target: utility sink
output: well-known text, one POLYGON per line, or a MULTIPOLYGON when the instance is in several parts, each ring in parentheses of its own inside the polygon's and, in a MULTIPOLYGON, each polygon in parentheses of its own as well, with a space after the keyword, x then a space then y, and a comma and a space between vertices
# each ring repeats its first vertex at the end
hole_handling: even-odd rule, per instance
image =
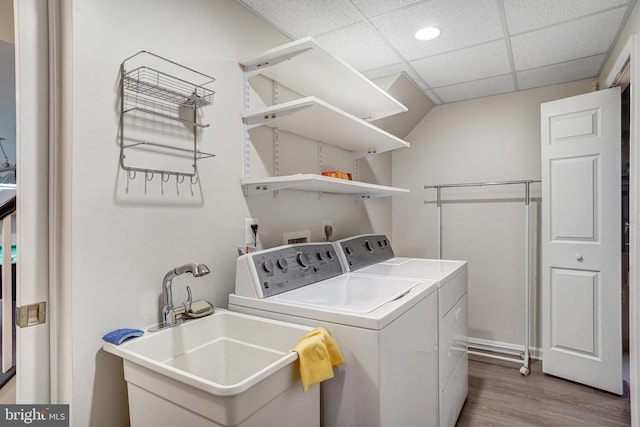
POLYGON ((313 328, 217 309, 213 315, 193 320, 130 340, 120 345, 105 344, 103 349, 123 358, 125 379, 128 386, 131 426, 161 425, 234 426, 292 425, 319 426, 319 394, 318 385, 303 394, 299 378, 297 353, 290 351, 300 338, 313 328))

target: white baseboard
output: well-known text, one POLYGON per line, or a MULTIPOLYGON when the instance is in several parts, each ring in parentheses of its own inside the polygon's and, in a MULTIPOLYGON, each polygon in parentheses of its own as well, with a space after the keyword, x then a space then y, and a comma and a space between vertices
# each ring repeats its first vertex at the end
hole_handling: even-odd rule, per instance
MULTIPOLYGON (((513 355, 518 355, 524 351, 524 346, 522 345, 516 344, 470 337, 468 339, 468 343, 470 350, 478 350, 501 354, 515 356, 513 355)), ((531 347, 530 345, 529 350, 530 359, 542 360, 542 349, 537 347, 531 347)))

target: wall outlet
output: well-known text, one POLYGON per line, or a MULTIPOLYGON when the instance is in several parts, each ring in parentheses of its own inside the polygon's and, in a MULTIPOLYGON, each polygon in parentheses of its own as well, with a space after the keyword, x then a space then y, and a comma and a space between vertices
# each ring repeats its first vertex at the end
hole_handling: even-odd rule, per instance
POLYGON ((255 236, 251 226, 255 224, 257 227, 258 223, 258 219, 256 218, 246 218, 245 221, 245 245, 255 245, 258 243, 254 240, 257 240, 255 236))
POLYGON ((293 244, 306 243, 311 242, 311 234, 309 230, 305 230, 303 231, 287 232, 283 233, 283 244, 293 244))
POLYGON ((331 236, 327 236, 326 232, 326 228, 327 226, 332 227, 332 221, 330 220, 323 220, 322 222, 321 235, 324 240, 329 240, 327 239, 332 237, 331 236))

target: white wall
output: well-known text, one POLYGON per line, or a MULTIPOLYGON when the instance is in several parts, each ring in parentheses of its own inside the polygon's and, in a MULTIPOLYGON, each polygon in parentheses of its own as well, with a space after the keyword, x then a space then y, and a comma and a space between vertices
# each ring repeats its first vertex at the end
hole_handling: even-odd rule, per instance
MULTIPOLYGON (((346 196, 337 196, 283 192, 276 199, 272 195, 245 199, 240 185, 243 165, 243 129, 240 117, 243 109, 243 77, 238 60, 289 40, 231 0, 187 0, 177 6, 174 0, 73 0, 71 9, 73 26, 72 39, 72 101, 71 210, 66 217, 71 223, 70 233, 73 358, 73 413, 75 426, 125 425, 127 416, 126 397, 120 359, 101 351, 101 336, 111 330, 124 327, 139 327, 157 322, 161 281, 166 271, 185 262, 200 261, 208 265, 213 272, 202 278, 181 277, 173 281, 178 298, 184 297, 183 284, 191 283, 194 298, 211 299, 217 306, 226 307, 228 295, 234 288, 236 246, 244 242, 244 217, 259 217, 261 240, 267 246, 280 244, 283 231, 310 229, 314 238, 319 239, 322 219, 332 219, 338 237, 371 230, 373 213, 363 214, 363 205, 346 196), (213 125, 201 132, 200 150, 215 153, 217 157, 199 161, 200 183, 192 189, 186 183, 180 186, 178 196, 174 177, 162 189, 158 177, 146 184, 142 176, 128 182, 126 174, 118 168, 118 97, 119 67, 122 60, 143 48, 216 77, 214 105, 203 110, 202 120, 213 125)), ((294 167, 297 159, 284 160, 284 169, 294 167)), ((316 151, 311 147, 303 155, 312 159, 316 151)))
MULTIPOLYGON (((540 179, 540 103, 591 91, 591 79, 565 84, 437 106, 412 130, 406 138, 412 145, 410 149, 393 152, 393 185, 411 189, 410 195, 393 197, 393 244, 397 255, 434 258, 437 254, 435 190, 425 190, 423 185, 531 179, 540 179)), ((524 218, 523 186, 443 190, 443 258, 469 260, 469 333, 472 338, 515 344, 523 343, 524 218)), ((538 226, 538 204, 535 199, 531 209, 532 228, 538 226)), ((534 306, 533 345, 537 345, 539 324, 534 306)), ((534 197, 539 195, 539 184, 532 187, 534 197)), ((532 275, 534 286, 538 285, 535 269, 532 275)), ((532 252, 537 252, 537 242, 532 240, 532 252)))

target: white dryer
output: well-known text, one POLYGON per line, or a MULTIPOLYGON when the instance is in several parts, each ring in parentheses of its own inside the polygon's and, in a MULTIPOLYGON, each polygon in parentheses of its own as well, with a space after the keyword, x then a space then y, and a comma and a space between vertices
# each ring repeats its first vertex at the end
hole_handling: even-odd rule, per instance
POLYGON ((451 427, 455 425, 468 393, 468 352, 467 343, 468 337, 467 306, 467 261, 457 261, 396 257, 389 241, 385 235, 361 235, 334 242, 334 246, 343 265, 344 270, 364 275, 381 276, 392 278, 408 278, 418 280, 436 280, 438 288, 438 329, 439 367, 438 371, 439 397, 439 426, 444 427, 451 427))
POLYGON ((345 363, 336 368, 335 377, 321 384, 321 425, 326 426, 359 426, 376 427, 399 426, 437 426, 437 283, 431 280, 380 277, 353 273, 344 274, 341 264, 331 243, 313 243, 278 247, 240 256, 237 261, 235 293, 229 296, 229 309, 245 313, 312 326, 322 326, 329 330, 344 355, 345 363))

